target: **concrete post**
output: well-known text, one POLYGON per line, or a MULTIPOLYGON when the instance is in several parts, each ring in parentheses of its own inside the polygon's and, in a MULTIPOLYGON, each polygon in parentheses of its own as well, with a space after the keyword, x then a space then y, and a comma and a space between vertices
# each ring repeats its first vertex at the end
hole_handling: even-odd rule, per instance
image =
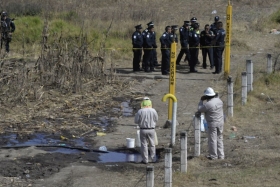
POLYGON ((246 63, 247 80, 247 90, 248 92, 253 91, 253 62, 251 60, 247 60, 246 63))
POLYGON ((233 82, 231 77, 229 76, 227 80, 228 86, 228 94, 227 101, 228 107, 227 105, 228 111, 228 115, 229 117, 233 117, 233 82))
POLYGON ((165 151, 165 182, 164 187, 172 187, 172 148, 166 148, 165 151))
POLYGON ((198 111, 195 115, 195 143, 194 156, 200 156, 200 140, 201 134, 200 136, 201 132, 201 115, 198 111))
POLYGON ((188 132, 185 131, 181 132, 180 136, 181 148, 181 172, 182 172, 186 173, 187 171, 187 133, 188 132))
POLYGON ((154 187, 154 166, 147 166, 146 169, 146 187, 154 187))
POLYGON ((245 105, 247 102, 247 74, 246 72, 242 72, 241 76, 242 74, 242 105, 245 105))
POLYGON ((267 54, 267 72, 268 74, 272 73, 272 55, 271 54, 267 54))

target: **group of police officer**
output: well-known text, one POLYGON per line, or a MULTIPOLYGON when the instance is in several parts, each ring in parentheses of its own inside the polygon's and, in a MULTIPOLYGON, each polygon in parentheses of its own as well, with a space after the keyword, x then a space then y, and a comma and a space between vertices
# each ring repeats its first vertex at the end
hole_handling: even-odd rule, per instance
MULTIPOLYGON (((196 67, 199 63, 198 59, 199 49, 202 51, 203 61, 202 65, 205 70, 207 67, 206 60, 208 55, 210 63, 210 69, 216 68, 213 74, 219 74, 222 70, 222 56, 224 49, 225 30, 223 28, 223 23, 219 20, 219 16, 215 16, 213 25, 206 24, 202 33, 199 29, 199 24, 196 17, 192 17, 190 21, 184 21, 183 26, 179 28, 181 49, 175 64, 179 65, 184 53, 186 56, 184 61, 188 61, 191 73, 197 72, 196 67)), ((135 26, 136 30, 132 36, 132 40, 134 56, 133 59, 133 71, 141 71, 150 72, 155 71, 154 67, 158 65, 156 50, 157 47, 156 42, 156 35, 153 22, 148 22, 148 28, 142 32, 142 26, 140 25, 135 26), (142 63, 142 68, 141 70, 140 65, 142 54, 142 48, 144 52, 142 63)), ((162 58, 161 71, 162 75, 169 75, 170 65, 170 52, 172 41, 178 43, 178 37, 176 33, 178 29, 177 24, 172 26, 166 26, 165 31, 160 38, 162 58)))

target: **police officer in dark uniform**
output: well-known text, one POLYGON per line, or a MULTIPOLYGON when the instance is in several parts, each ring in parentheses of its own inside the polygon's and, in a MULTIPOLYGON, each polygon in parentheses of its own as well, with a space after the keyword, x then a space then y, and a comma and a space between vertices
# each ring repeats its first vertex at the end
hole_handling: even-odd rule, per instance
POLYGON ((176 62, 177 65, 180 65, 180 62, 184 54, 186 54, 186 59, 187 59, 189 63, 190 61, 190 54, 188 46, 189 40, 189 28, 190 22, 188 21, 184 21, 184 25, 179 29, 180 36, 181 50, 179 54, 178 55, 176 62))
POLYGON ((162 75, 169 75, 170 67, 170 56, 171 40, 170 41, 171 28, 170 26, 166 26, 165 31, 160 38, 161 48, 162 58, 162 62, 161 69, 162 75))
POLYGON ((142 54, 143 40, 142 34, 141 32, 142 28, 141 24, 136 26, 135 25, 136 30, 132 35, 132 41, 134 57, 133 58, 133 71, 141 71, 140 66, 141 58, 142 54))
POLYGON ((144 50, 143 63, 145 72, 148 72, 155 71, 154 69, 154 65, 151 60, 152 56, 152 53, 153 47, 157 47, 155 46, 154 45, 154 39, 153 37, 154 27, 155 26, 151 25, 148 27, 148 31, 143 34, 142 32, 143 40, 143 46, 144 50))
POLYGON ((215 42, 214 52, 214 56, 215 72, 213 72, 213 74, 217 74, 221 73, 222 69, 222 57, 225 45, 224 38, 225 40, 225 34, 226 34, 224 29, 223 28, 223 24, 220 20, 217 24, 217 30, 215 38, 216 44, 215 42))
POLYGON ((2 44, 5 43, 6 52, 9 53, 9 43, 11 42, 12 38, 12 34, 15 30, 15 25, 12 19, 8 18, 8 16, 7 12, 2 12, 1 15, 1 30, 0 28, 1 34, 1 47, 2 49, 2 44))
MULTIPOLYGON (((160 66, 160 64, 158 62, 157 58, 157 54, 156 47, 157 49, 156 38, 156 33, 154 30, 153 33, 152 32, 154 41, 153 47, 151 61, 154 65, 155 66, 160 66)), ((153 25, 155 24, 151 21, 152 22, 148 23, 148 27, 149 25, 153 25)))
POLYGON ((211 24, 210 29, 210 30, 214 32, 214 35, 217 28, 216 25, 219 20, 219 16, 215 16, 214 19, 214 23, 211 24))
MULTIPOLYGON (((156 48, 153 48, 152 52, 151 61, 154 65, 155 66, 160 66, 160 64, 158 62, 157 57, 157 53, 156 48)), ((156 32, 154 31, 153 31, 152 35, 153 33, 154 42, 154 46, 158 46, 156 44, 156 32)), ((153 21, 149 21, 151 22, 147 23, 148 28, 149 27, 151 25, 155 26, 154 25, 153 21)), ((147 27, 143 32, 144 34, 148 32, 148 29, 147 27)))
POLYGON ((210 69, 212 69, 214 67, 213 54, 212 40, 213 40, 215 36, 213 32, 213 31, 210 30, 210 28, 209 24, 206 24, 205 27, 205 29, 201 32, 200 37, 200 49, 202 50, 203 62, 203 68, 206 69, 207 67, 206 61, 207 55, 208 55, 210 63, 210 69))
POLYGON ((189 34, 189 38, 190 56, 191 54, 190 63, 190 72, 193 73, 198 71, 195 68, 196 65, 198 60, 198 55, 200 39, 198 33, 197 35, 198 28, 199 30, 199 25, 198 23, 194 23, 193 25, 193 29, 192 29, 189 34))
MULTIPOLYGON (((198 25, 199 28, 199 23, 197 23, 197 17, 196 19, 196 17, 192 17, 191 20, 191 26, 190 31, 194 30, 194 25, 196 22, 198 25)), ((195 64, 200 64, 199 59, 198 61, 199 51, 198 49, 197 56, 197 63, 195 64)), ((200 31, 201 30, 197 29, 196 33, 199 37, 200 35, 200 31)), ((185 62, 187 60, 185 57, 185 62)))

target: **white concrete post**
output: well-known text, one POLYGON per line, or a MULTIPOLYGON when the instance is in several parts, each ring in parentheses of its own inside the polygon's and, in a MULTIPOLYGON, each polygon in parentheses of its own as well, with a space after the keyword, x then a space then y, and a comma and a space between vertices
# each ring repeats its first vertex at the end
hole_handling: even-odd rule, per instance
POLYGON ((172 148, 166 148, 165 151, 165 182, 164 187, 172 187, 172 148))
POLYGON ((271 54, 267 54, 267 73, 270 73, 268 74, 272 73, 272 55, 271 54))
POLYGON ((253 62, 251 60, 247 60, 246 63, 247 80, 247 90, 248 92, 253 91, 253 62))
POLYGON ((154 166, 147 166, 146 169, 146 187, 154 187, 154 166))
POLYGON ((180 136, 181 148, 181 172, 182 172, 186 173, 187 171, 187 133, 188 132, 185 131, 181 132, 180 136))
POLYGON ((200 156, 200 140, 201 134, 200 136, 201 132, 201 115, 198 111, 195 115, 195 143, 194 156, 200 156))
POLYGON ((247 74, 246 72, 242 72, 241 76, 242 74, 242 105, 245 105, 247 102, 247 74))
POLYGON ((228 115, 229 117, 233 117, 233 82, 231 77, 229 76, 227 80, 228 86, 228 94, 227 101, 228 107, 227 105, 228 111, 228 115))

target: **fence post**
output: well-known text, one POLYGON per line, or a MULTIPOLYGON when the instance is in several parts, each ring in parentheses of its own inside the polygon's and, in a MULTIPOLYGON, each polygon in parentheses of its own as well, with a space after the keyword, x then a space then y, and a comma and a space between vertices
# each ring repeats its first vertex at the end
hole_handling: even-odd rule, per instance
POLYGON ((245 105, 247 102, 247 73, 245 72, 243 72, 241 73, 242 77, 242 105, 245 105))
POLYGON ((166 148, 165 151, 165 182, 164 186, 167 187, 172 187, 172 148, 166 148))
POLYGON ((146 187, 154 187, 154 166, 147 166, 146 169, 146 187))
POLYGON ((180 139, 181 145, 181 172, 182 172, 186 173, 187 171, 187 133, 188 132, 185 131, 181 132, 180 137, 181 141, 180 139))
POLYGON ((228 95, 227 99, 228 109, 228 115, 229 117, 233 117, 233 83, 232 78, 230 75, 227 80, 228 86, 228 95))
POLYGON ((268 74, 272 73, 272 55, 271 54, 267 54, 267 73, 270 73, 268 74))
POLYGON ((201 113, 197 112, 195 115, 195 143, 194 156, 200 156, 200 141, 201 125, 201 113))
POLYGON ((251 60, 247 60, 246 63, 247 80, 247 90, 248 92, 253 91, 253 64, 251 60))

